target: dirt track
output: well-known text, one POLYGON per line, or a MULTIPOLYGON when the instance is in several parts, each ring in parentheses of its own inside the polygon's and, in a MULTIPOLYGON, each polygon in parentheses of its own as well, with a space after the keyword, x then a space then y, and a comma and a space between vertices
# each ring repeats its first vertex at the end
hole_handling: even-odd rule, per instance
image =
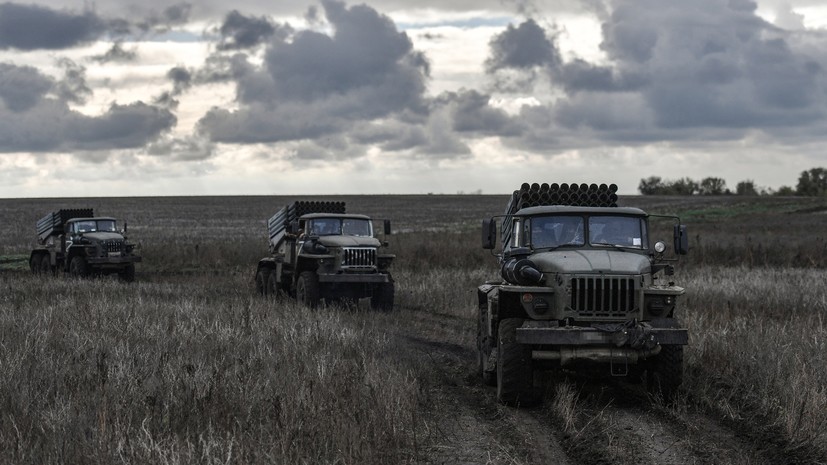
POLYGON ((679 399, 676 405, 666 406, 649 396, 643 387, 607 377, 567 375, 563 379, 545 380, 543 405, 529 409, 517 409, 500 405, 495 399, 495 389, 484 385, 476 372, 473 323, 455 316, 403 310, 396 333, 403 356, 420 375, 422 407, 415 460, 419 463, 454 464, 759 464, 798 463, 795 457, 788 456, 782 446, 749 433, 751 428, 733 421, 724 421, 690 408, 686 399, 679 399), (559 404, 556 394, 561 386, 573 393, 574 413, 566 417, 554 404, 559 404))

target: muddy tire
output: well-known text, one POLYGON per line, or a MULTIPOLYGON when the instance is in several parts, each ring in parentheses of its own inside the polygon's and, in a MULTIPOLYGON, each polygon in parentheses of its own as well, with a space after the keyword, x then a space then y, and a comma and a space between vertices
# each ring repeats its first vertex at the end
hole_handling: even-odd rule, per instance
POLYGON ((272 270, 268 268, 258 268, 255 279, 256 289, 257 293, 261 295, 268 295, 268 283, 270 275, 272 270))
POLYGON ((320 289, 318 277, 314 272, 308 271, 300 273, 296 286, 296 297, 298 301, 311 308, 315 308, 319 305, 320 299, 320 289))
POLYGON ((81 278, 85 277, 89 275, 87 264, 83 257, 76 255, 71 259, 70 263, 69 272, 71 276, 77 278, 81 278))
POLYGON ((663 345, 660 354, 651 360, 648 372, 647 382, 649 391, 654 395, 662 397, 665 401, 670 401, 674 399, 679 387, 682 383, 683 373, 683 346, 677 345, 663 345))
POLYGON ((371 307, 372 309, 384 312, 389 312, 393 309, 395 294, 395 287, 393 282, 379 284, 375 287, 372 295, 371 296, 371 307))
POLYGON ((497 399, 504 404, 519 407, 531 406, 537 403, 538 397, 533 385, 533 371, 530 347, 517 343, 516 338, 516 331, 523 323, 523 319, 517 318, 510 318, 500 321, 498 332, 497 380, 497 399))
POLYGON ((478 371, 481 376, 484 383, 489 386, 497 386, 496 366, 488 366, 490 355, 493 349, 493 343, 490 337, 486 335, 484 330, 486 323, 486 315, 481 309, 479 313, 478 322, 477 347, 478 359, 478 371))
POLYGON ((124 267, 124 269, 119 272, 119 279, 123 282, 129 283, 134 282, 135 278, 135 265, 132 263, 130 263, 124 267))

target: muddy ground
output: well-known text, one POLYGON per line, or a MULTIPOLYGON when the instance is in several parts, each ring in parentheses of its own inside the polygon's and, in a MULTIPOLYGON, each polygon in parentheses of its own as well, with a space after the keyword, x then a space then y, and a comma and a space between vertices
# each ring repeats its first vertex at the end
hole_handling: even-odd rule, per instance
POLYGON ((401 355, 419 375, 421 385, 420 402, 421 406, 416 450, 412 455, 415 463, 450 464, 762 464, 799 463, 786 445, 746 425, 699 411, 683 393, 674 403, 666 404, 648 394, 644 386, 629 383, 622 379, 592 374, 585 375, 572 373, 538 376, 544 393, 541 405, 523 409, 503 406, 497 402, 495 388, 486 386, 477 374, 474 341, 475 327, 468 320, 449 315, 403 310, 400 320, 406 323, 394 329, 401 355))

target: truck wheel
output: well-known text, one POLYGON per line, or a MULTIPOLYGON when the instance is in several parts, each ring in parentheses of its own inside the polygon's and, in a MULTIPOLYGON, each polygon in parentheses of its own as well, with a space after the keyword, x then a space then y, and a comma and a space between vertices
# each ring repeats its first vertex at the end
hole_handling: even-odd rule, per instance
POLYGON ((119 272, 119 277, 121 281, 126 282, 134 282, 135 278, 135 266, 133 263, 129 263, 124 269, 119 272))
POLYGON ((71 260, 70 263, 69 273, 74 277, 80 278, 84 277, 88 275, 87 265, 83 257, 75 255, 71 260))
POLYGON ((682 383, 683 373, 683 346, 677 345, 663 345, 660 353, 651 360, 647 378, 649 391, 655 395, 660 395, 663 399, 668 401, 673 400, 678 389, 682 383))
POLYGON ((296 296, 298 301, 311 308, 315 308, 318 306, 320 299, 320 288, 317 275, 311 271, 305 271, 300 274, 296 286, 296 296))
POLYGON ((516 331, 523 323, 523 319, 517 318, 509 318, 500 321, 498 332, 497 377, 497 397, 499 401, 507 405, 516 406, 530 406, 537 403, 538 399, 533 386, 533 372, 530 348, 516 342, 516 331))
POLYGON ((47 254, 41 256, 39 267, 40 265, 40 274, 46 275, 52 273, 51 262, 50 256, 47 254))
POLYGON ((271 272, 270 268, 259 268, 256 274, 255 281, 256 287, 256 291, 261 295, 268 295, 268 283, 271 272))
POLYGON ((478 332, 477 336, 478 356, 478 369, 484 383, 489 386, 494 386, 497 384, 496 373, 496 366, 489 366, 490 356, 493 349, 491 338, 487 336, 483 330, 486 324, 485 312, 480 311, 478 321, 478 332))
POLYGON ((377 310, 385 312, 389 312, 393 309, 395 293, 395 287, 393 282, 383 283, 376 286, 371 297, 371 307, 373 310, 377 310))
POLYGON ((276 273, 271 270, 270 271, 267 276, 266 287, 266 291, 267 295, 270 295, 276 297, 280 296, 280 284, 277 279, 278 277, 276 273))

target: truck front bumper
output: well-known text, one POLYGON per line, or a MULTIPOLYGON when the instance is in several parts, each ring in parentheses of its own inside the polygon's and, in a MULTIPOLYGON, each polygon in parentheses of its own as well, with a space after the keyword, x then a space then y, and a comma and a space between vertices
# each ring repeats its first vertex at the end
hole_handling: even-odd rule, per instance
POLYGON ((339 274, 318 274, 320 284, 321 283, 386 283, 390 282, 389 275, 380 273, 362 274, 348 274, 343 273, 339 274))
POLYGON ((554 361, 558 362, 563 366, 580 361, 615 364, 635 364, 659 354, 665 345, 686 345, 688 341, 688 331, 683 328, 673 328, 653 327, 647 323, 607 325, 595 327, 541 327, 530 325, 521 327, 516 330, 516 339, 518 343, 538 346, 531 350, 531 358, 535 360, 554 361))
POLYGON ((578 346, 601 345, 610 345, 620 347, 626 345, 630 337, 639 336, 645 337, 649 345, 688 345, 688 330, 684 328, 657 328, 643 324, 633 328, 624 328, 613 331, 591 327, 579 327, 575 326, 563 327, 540 327, 524 326, 516 330, 516 342, 523 344, 578 346), (644 334, 631 334, 632 331, 640 331, 644 334))
POLYGON ((105 266, 110 265, 114 266, 123 265, 131 263, 137 263, 142 261, 142 257, 138 256, 130 256, 126 257, 87 257, 86 260, 89 265, 96 266, 105 266))

